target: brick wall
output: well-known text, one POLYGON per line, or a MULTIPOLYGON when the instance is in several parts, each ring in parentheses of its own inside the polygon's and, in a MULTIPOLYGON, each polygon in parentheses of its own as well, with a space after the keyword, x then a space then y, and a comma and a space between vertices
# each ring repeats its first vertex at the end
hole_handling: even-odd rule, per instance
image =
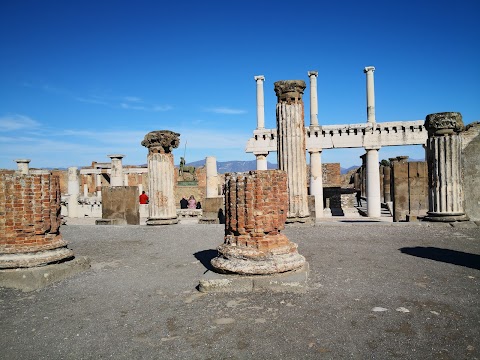
MULTIPOLYGON (((27 175, 0 173, 0 267, 14 267, 10 262, 1 258, 4 254, 11 254, 32 253, 65 247, 67 243, 63 240, 59 230, 61 222, 60 213, 60 190, 59 177, 50 174, 32 175, 27 175)), ((53 253, 50 259, 47 252, 41 263, 56 261, 68 254, 73 255, 70 251, 61 253, 53 253)), ((33 258, 31 264, 24 264, 21 266, 37 265, 38 261, 33 258)))

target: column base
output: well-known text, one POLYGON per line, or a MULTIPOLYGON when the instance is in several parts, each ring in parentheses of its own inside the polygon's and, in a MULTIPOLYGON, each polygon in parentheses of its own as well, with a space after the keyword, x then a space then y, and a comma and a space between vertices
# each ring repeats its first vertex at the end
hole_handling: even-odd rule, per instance
POLYGON ((423 218, 425 221, 440 222, 448 222, 465 221, 469 221, 469 220, 468 216, 464 213, 443 213, 427 212, 427 216, 423 218))
POLYGON ((43 266, 52 263, 66 260, 74 257, 74 254, 72 250, 65 247, 55 249, 35 252, 23 253, 0 254, 0 269, 25 268, 43 266))
POLYGON ((286 221, 285 222, 286 224, 299 223, 311 223, 312 221, 311 217, 309 216, 305 216, 307 217, 287 217, 286 221))
POLYGON ((169 225, 176 224, 180 221, 178 221, 178 217, 174 217, 176 218, 148 218, 146 221, 146 225, 152 226, 163 225, 169 225))

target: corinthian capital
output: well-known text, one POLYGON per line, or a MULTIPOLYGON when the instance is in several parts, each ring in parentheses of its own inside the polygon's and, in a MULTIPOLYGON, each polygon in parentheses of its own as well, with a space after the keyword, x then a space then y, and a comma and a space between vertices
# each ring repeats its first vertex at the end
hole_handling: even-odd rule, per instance
POLYGON ((150 152, 166 153, 170 153, 174 148, 178 148, 179 144, 179 140, 180 134, 167 130, 160 130, 156 131, 152 131, 145 135, 144 139, 140 144, 148 148, 150 152))
POLYGON ((461 113, 455 112, 443 112, 441 113, 435 113, 427 115, 424 125, 430 135, 438 135, 458 133, 464 130, 464 126, 461 113))
POLYGON ((306 87, 305 81, 301 80, 286 80, 284 81, 278 81, 274 83, 274 89, 277 96, 277 102, 285 101, 289 102, 297 100, 302 100, 302 96, 306 87))

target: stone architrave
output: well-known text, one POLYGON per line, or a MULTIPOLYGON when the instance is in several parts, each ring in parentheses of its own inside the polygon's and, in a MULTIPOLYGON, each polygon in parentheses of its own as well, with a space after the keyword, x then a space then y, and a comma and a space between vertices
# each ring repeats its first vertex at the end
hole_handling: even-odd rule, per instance
POLYGON ((297 245, 289 240, 281 231, 284 227, 287 214, 287 174, 280 170, 265 170, 240 173, 227 173, 225 181, 226 188, 225 201, 225 208, 226 216, 224 244, 218 247, 219 255, 210 262, 218 271, 248 275, 262 275, 282 273, 302 268, 306 263, 305 258, 297 253, 297 245))
POLYGON ((459 135, 464 129, 461 113, 455 112, 444 112, 426 115, 425 126, 428 132, 427 149, 426 148, 427 156, 429 183, 429 210, 424 220, 444 222, 463 221, 468 220, 464 210, 464 196, 461 169, 462 141, 459 135))
POLYGON ((308 202, 305 141, 304 110, 304 104, 302 98, 303 93, 306 87, 305 81, 299 80, 288 80, 274 82, 274 87, 277 98, 276 112, 277 126, 277 153, 279 169, 286 171, 288 180, 288 205, 287 222, 307 222, 309 218, 308 202))
POLYGON ((166 225, 178 223, 174 190, 174 178, 175 174, 174 161, 172 150, 179 146, 179 138, 180 134, 167 130, 161 130, 157 131, 153 131, 145 135, 144 139, 140 144, 148 148, 148 153, 147 157, 149 185, 148 189, 149 203, 149 216, 146 222, 147 225, 166 225))

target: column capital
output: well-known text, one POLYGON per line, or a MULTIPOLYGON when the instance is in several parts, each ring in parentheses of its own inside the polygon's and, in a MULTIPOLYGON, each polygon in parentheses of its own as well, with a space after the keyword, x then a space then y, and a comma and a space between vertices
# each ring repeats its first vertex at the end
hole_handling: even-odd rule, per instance
POLYGON ((26 163, 27 164, 31 162, 31 160, 29 159, 15 159, 14 161, 18 164, 22 163, 26 163))
POLYGON ((372 74, 375 70, 375 67, 371 66, 368 66, 364 68, 364 73, 372 72, 372 74))
POLYGON ((120 160, 126 156, 122 154, 111 154, 106 156, 110 157, 108 158, 115 159, 120 159, 120 160))
POLYGON ((172 131, 166 130, 160 130, 156 131, 152 131, 145 135, 144 139, 141 143, 141 145, 147 147, 151 153, 171 153, 174 148, 178 148, 180 142, 179 138, 180 134, 172 131))
POLYGON ((277 96, 278 102, 285 101, 289 101, 293 99, 297 100, 302 100, 302 98, 306 85, 305 81, 301 80, 281 80, 283 81, 278 81, 274 83, 274 89, 277 96))
POLYGON ((444 112, 440 113, 435 113, 427 115, 424 125, 428 132, 429 136, 437 135, 442 135, 449 134, 458 133, 464 130, 464 126, 461 113, 456 112, 444 112))
POLYGON ((318 71, 308 71, 308 76, 311 77, 313 76, 318 77, 318 71))
POLYGON ((264 75, 256 75, 258 76, 254 76, 254 80, 258 82, 259 81, 264 81, 265 79, 264 75))
POLYGON ((366 146, 365 149, 366 151, 373 150, 380 150, 381 148, 381 146, 375 146, 371 145, 373 146, 366 146))

